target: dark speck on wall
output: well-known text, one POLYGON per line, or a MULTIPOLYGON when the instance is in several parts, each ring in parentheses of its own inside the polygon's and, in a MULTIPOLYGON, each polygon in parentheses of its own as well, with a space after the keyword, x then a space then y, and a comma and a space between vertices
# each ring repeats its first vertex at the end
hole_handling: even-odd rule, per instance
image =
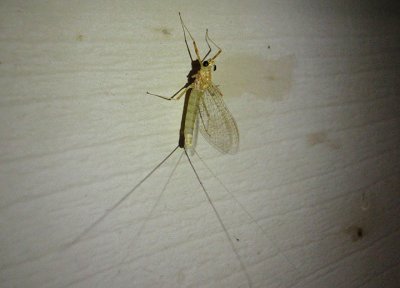
POLYGON ((160 27, 158 28, 152 28, 152 31, 156 33, 156 34, 160 34, 164 36, 165 37, 169 38, 173 33, 171 32, 174 30, 164 27, 160 27))
POLYGON ((171 35, 170 29, 169 31, 167 28, 165 28, 160 31, 165 35, 171 35))
POLYGON ((363 227, 357 225, 353 225, 345 229, 345 233, 349 235, 350 236, 352 241, 355 242, 360 240, 365 237, 365 231, 363 228, 363 227))
POLYGON ((357 233, 358 238, 362 238, 364 233, 363 234, 363 230, 360 226, 359 228, 358 226, 357 233))
POLYGON ((76 40, 81 42, 82 41, 83 41, 84 36, 82 34, 78 34, 76 37, 76 40))

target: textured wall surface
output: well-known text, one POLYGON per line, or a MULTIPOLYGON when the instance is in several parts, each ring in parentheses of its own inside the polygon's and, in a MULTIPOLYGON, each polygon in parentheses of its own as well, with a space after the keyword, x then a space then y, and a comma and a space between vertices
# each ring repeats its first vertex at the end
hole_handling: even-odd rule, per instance
POLYGON ((0 8, 0 287, 228 287, 355 288, 396 287, 400 281, 400 219, 400 151, 399 88, 400 9, 386 1, 208 1, 43 1, 3 1, 0 8), (191 159, 228 232, 224 232, 187 159, 179 148, 151 177, 132 190, 177 144, 183 102, 168 102, 145 93, 171 94, 184 84, 190 65, 177 12, 182 12, 186 24, 196 39, 203 54, 207 49, 204 39, 205 28, 223 50, 214 77, 240 129, 240 151, 234 155, 222 155, 199 136, 197 151, 204 163, 194 154, 191 159))

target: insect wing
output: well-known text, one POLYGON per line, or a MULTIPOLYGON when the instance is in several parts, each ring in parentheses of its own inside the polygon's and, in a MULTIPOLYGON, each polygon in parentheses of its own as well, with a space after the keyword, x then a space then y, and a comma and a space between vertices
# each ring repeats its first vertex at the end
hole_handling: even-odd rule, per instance
POLYGON ((192 143, 192 147, 188 149, 190 155, 192 156, 194 155, 197 144, 198 135, 199 127, 199 115, 197 112, 197 117, 194 124, 193 134, 192 143))
POLYGON ((203 95, 200 99, 199 104, 199 112, 197 121, 199 122, 199 130, 205 139, 218 150, 224 153, 228 153, 233 154, 237 152, 239 144, 239 132, 235 120, 226 106, 222 98, 222 94, 215 85, 211 85, 208 89, 205 90, 203 95))

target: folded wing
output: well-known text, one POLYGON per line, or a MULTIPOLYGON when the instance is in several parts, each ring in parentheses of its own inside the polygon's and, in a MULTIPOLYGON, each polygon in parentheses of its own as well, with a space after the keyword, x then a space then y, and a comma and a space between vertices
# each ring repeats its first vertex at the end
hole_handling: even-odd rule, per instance
POLYGON ((208 89, 206 89, 203 95, 200 99, 199 106, 199 112, 197 120, 199 123, 199 129, 204 138, 220 152, 233 154, 238 151, 239 143, 239 132, 235 120, 226 106, 222 98, 222 94, 215 85, 211 85, 208 89))

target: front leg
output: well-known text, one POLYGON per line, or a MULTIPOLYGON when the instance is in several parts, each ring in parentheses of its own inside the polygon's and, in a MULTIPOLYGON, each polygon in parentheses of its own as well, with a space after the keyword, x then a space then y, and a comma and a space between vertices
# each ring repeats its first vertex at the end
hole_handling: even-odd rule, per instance
POLYGON ((189 87, 186 85, 181 88, 175 93, 171 96, 164 96, 156 94, 151 94, 153 93, 146 92, 146 94, 154 96, 167 100, 179 100, 186 92, 189 87))

